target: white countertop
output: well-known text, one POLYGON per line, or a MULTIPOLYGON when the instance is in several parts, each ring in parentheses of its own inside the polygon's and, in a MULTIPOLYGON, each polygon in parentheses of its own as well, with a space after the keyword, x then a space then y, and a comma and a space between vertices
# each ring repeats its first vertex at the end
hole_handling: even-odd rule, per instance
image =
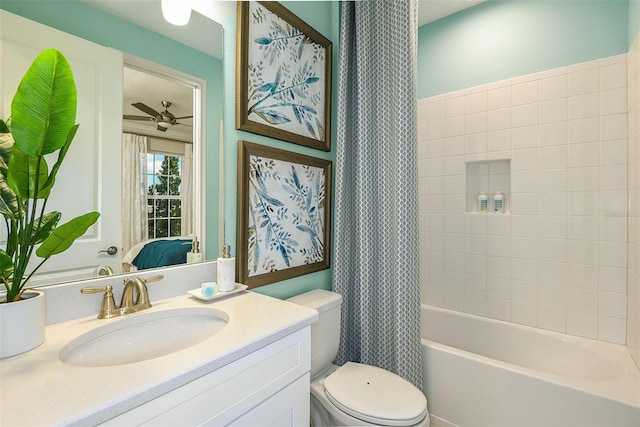
POLYGON ((94 316, 48 326, 44 343, 32 351, 0 361, 0 426, 93 425, 105 421, 219 368, 314 322, 318 318, 315 310, 255 293, 247 291, 208 303, 187 295, 152 302, 151 309, 120 318, 98 320, 94 316), (199 344, 171 354, 146 361, 117 366, 96 368, 71 366, 60 361, 58 354, 61 348, 72 339, 93 328, 154 310, 194 306, 207 306, 223 311, 229 316, 229 322, 220 332, 199 344))

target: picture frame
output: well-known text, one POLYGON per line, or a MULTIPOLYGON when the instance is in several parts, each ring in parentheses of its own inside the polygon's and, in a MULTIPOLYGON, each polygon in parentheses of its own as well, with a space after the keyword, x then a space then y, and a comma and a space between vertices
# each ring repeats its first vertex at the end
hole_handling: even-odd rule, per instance
POLYGON ((330 248, 332 169, 332 161, 244 141, 238 141, 238 191, 236 273, 237 281, 251 288, 330 268, 330 248))
POLYGON ((238 6, 236 102, 236 128, 242 130, 326 151, 331 150, 331 106, 332 42, 326 38, 278 2, 239 1, 238 6))

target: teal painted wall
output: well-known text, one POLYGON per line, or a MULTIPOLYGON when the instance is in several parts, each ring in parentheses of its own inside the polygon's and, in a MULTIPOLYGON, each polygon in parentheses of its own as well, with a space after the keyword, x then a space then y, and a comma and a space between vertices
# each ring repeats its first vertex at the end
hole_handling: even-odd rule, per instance
POLYGON ((94 8, 77 0, 44 1, 36 0, 27 1, 1 0, 0 8, 101 45, 107 46, 189 74, 212 83, 207 84, 206 99, 206 145, 205 153, 207 167, 205 171, 207 198, 207 226, 206 240, 214 244, 207 244, 206 259, 212 259, 218 256, 218 215, 219 183, 218 172, 219 154, 218 145, 220 130, 219 118, 222 117, 222 88, 220 84, 223 64, 221 60, 94 8))
POLYGON ((628 23, 628 47, 630 48, 636 38, 640 32, 640 0, 629 0, 629 10, 628 14, 629 18, 628 23))
MULTIPOLYGON (((326 152, 246 132, 235 130, 235 121, 236 38, 236 7, 228 11, 223 24, 225 33, 224 50, 224 80, 225 148, 224 157, 225 183, 225 242, 230 245, 234 254, 236 249, 237 159, 237 141, 243 140, 334 161, 335 151, 335 125, 332 126, 332 151, 326 152)), ((284 6, 314 28, 333 43, 333 84, 332 123, 335 124, 338 40, 338 2, 325 1, 301 2, 280 1, 284 6)), ((257 288, 256 292, 279 298, 285 298, 316 288, 331 289, 332 268, 257 288)))
POLYGON ((490 0, 481 4, 419 28, 418 39, 418 99, 514 77, 627 52, 628 46, 630 13, 628 0, 572 0, 554 1, 532 0, 490 0))

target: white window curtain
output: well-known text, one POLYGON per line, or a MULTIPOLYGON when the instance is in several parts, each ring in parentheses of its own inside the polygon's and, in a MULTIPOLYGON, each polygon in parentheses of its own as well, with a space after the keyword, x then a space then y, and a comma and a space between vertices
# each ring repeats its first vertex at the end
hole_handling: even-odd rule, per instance
POLYGON ((194 220, 193 207, 193 145, 188 143, 185 146, 185 152, 182 164, 181 191, 182 195, 181 223, 182 235, 185 236, 193 235, 193 224, 194 220))
POLYGON ((125 256, 132 247, 148 238, 146 170, 147 154, 147 137, 124 132, 123 137, 122 164, 123 168, 122 187, 122 252, 125 256))

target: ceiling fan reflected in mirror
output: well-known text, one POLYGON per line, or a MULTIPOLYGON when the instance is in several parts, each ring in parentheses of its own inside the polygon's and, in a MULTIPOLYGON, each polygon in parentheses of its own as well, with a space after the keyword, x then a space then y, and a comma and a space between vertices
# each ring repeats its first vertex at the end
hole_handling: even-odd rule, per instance
POLYGON ((157 124, 157 130, 164 132, 170 127, 174 125, 182 125, 191 127, 193 126, 183 123, 179 123, 178 120, 190 118, 193 118, 193 115, 179 117, 175 117, 168 109, 172 103, 169 101, 161 101, 164 111, 159 112, 141 102, 132 103, 131 105, 150 116, 127 115, 123 115, 123 119, 128 120, 134 120, 151 121, 157 124))

